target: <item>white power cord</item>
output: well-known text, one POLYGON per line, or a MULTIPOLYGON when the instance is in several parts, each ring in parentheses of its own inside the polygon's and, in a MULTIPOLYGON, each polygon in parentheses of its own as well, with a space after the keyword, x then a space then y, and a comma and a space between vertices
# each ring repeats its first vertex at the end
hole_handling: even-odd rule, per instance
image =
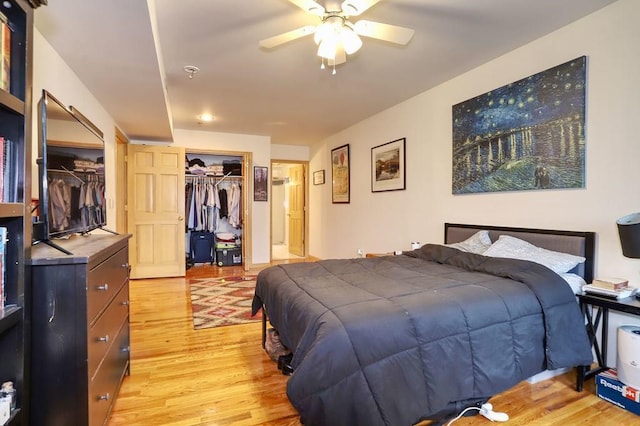
POLYGON ((478 410, 480 414, 491 421, 502 422, 506 422, 509 420, 509 416, 506 413, 493 411, 493 407, 491 403, 486 403, 479 407, 469 407, 464 410, 456 417, 449 422, 446 426, 449 426, 462 417, 466 413, 471 410, 478 410))

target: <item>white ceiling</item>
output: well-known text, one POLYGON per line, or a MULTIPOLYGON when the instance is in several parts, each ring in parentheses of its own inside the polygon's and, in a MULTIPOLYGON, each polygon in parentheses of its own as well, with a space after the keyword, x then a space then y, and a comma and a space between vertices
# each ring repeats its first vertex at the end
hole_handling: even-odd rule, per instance
POLYGON ((363 39, 365 45, 332 75, 329 69, 321 70, 312 37, 300 39, 271 50, 260 49, 258 41, 302 26, 319 24, 319 18, 305 12, 287 0, 50 0, 49 5, 36 9, 36 27, 95 96, 130 139, 172 141, 172 128, 190 129, 271 136, 272 143, 310 145, 360 121, 614 2, 605 0, 383 0, 354 20, 365 19, 416 29, 410 44, 402 47, 372 39, 363 39), (196 117, 205 111, 217 117, 212 123, 199 123, 196 117), (190 80, 183 67, 194 64, 201 70, 190 80))

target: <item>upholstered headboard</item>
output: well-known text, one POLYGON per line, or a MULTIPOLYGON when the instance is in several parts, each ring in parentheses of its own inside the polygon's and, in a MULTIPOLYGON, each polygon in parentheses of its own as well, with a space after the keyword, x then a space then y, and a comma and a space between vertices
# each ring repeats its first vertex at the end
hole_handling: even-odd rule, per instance
POLYGON ((479 230, 488 230, 492 241, 496 241, 500 235, 509 235, 523 240, 542 248, 586 257, 586 262, 577 266, 574 272, 582 276, 588 284, 592 282, 593 276, 595 249, 595 232, 568 231, 524 228, 445 223, 444 234, 444 242, 447 244, 464 241, 479 230))

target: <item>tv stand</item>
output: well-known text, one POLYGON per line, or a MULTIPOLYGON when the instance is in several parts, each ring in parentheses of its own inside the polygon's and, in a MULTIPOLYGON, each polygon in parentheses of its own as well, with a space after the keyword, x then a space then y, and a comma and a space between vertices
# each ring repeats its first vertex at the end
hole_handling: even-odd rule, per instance
POLYGON ((98 227, 89 231, 80 233, 78 235, 85 237, 88 237, 93 235, 95 235, 91 233, 96 230, 101 230, 110 233, 114 235, 121 235, 121 234, 115 231, 108 229, 104 227, 98 227))
POLYGON ((50 240, 37 240, 32 243, 34 246, 40 243, 43 243, 64 253, 68 255, 72 255, 73 253, 65 249, 59 245, 55 243, 50 240))
POLYGON ((97 228, 115 235, 121 235, 117 232, 103 227, 98 227, 100 228, 97 228))

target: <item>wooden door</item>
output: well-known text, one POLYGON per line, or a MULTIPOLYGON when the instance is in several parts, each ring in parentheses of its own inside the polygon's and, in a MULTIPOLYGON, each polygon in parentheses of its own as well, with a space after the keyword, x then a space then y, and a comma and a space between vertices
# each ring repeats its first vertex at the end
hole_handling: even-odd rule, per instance
POLYGON ((115 230, 119 233, 128 233, 126 205, 128 204, 127 189, 127 150, 129 142, 126 136, 116 127, 115 132, 116 138, 115 142, 116 154, 116 165, 117 169, 116 178, 116 186, 115 199, 119 201, 116 204, 116 226, 115 230))
POLYGON ((289 248, 289 252, 298 256, 305 256, 304 239, 305 222, 304 224, 305 212, 305 166, 301 164, 294 165, 289 168, 289 238, 288 244, 289 248))
POLYGON ((128 219, 129 231, 132 235, 130 250, 131 278, 145 278, 185 276, 185 189, 184 166, 185 153, 184 148, 136 145, 130 145, 128 157, 128 219))

